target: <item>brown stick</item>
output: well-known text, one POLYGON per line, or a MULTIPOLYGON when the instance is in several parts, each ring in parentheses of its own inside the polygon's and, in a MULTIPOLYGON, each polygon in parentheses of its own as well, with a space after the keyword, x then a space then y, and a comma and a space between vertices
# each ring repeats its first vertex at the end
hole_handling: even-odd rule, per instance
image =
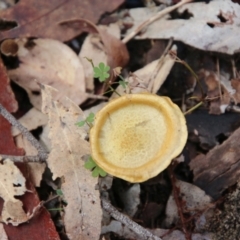
POLYGON ((27 128, 26 128, 20 123, 16 120, 14 116, 10 113, 0 104, 0 114, 6 119, 14 126, 18 128, 21 132, 28 140, 37 150, 38 152, 38 156, 40 161, 46 161, 48 155, 45 150, 40 144, 36 138, 29 132, 27 128))
POLYGON ((122 42, 126 44, 129 41, 134 37, 143 29, 149 25, 153 22, 167 14, 178 8, 183 5, 192 1, 193 0, 181 0, 180 2, 175 5, 168 7, 159 12, 155 15, 151 17, 137 27, 137 29, 136 29, 122 39, 122 42))
POLYGON ((155 235, 154 235, 150 232, 135 222, 133 221, 127 216, 121 213, 115 208, 109 202, 104 199, 102 199, 102 205, 105 210, 106 211, 114 218, 125 225, 126 226, 133 231, 143 239, 150 240, 162 240, 162 239, 155 235))

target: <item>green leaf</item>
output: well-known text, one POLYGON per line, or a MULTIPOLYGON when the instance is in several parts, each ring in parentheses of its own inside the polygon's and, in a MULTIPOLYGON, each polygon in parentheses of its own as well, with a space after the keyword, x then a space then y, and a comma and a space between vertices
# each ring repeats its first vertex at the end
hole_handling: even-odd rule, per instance
POLYGON ((83 121, 77 122, 76 125, 80 127, 84 126, 86 122, 84 119, 83 121))
POLYGON ((95 117, 94 113, 90 113, 86 119, 86 120, 88 123, 92 123, 94 121, 94 117, 95 117))
POLYGON ((94 161, 91 156, 90 156, 86 162, 85 161, 84 167, 87 169, 91 170, 95 167, 97 166, 95 162, 94 161))
POLYGON ((127 86, 128 82, 121 80, 120 79, 119 84, 125 89, 127 86))
POLYGON ((110 67, 106 65, 102 62, 100 62, 98 66, 99 67, 94 67, 94 78, 99 78, 100 82, 103 82, 110 76, 108 72, 110 69, 110 67))
POLYGON ((92 176, 95 177, 100 177, 98 176, 104 177, 108 174, 102 169, 98 166, 96 166, 92 173, 92 176))
POLYGON ((63 194, 61 189, 57 189, 56 192, 57 195, 59 196, 63 196, 63 194))
POLYGON ((99 175, 103 177, 104 177, 108 174, 105 171, 98 166, 97 165, 94 160, 93 160, 91 156, 90 155, 88 159, 85 163, 84 166, 86 169, 93 170, 92 172, 92 176, 95 177, 99 177, 99 175))
POLYGON ((98 168, 97 167, 93 170, 92 175, 94 177, 98 177, 99 175, 98 168))
POLYGON ((97 166, 96 168, 98 168, 99 175, 102 177, 106 177, 107 173, 101 168, 97 166))

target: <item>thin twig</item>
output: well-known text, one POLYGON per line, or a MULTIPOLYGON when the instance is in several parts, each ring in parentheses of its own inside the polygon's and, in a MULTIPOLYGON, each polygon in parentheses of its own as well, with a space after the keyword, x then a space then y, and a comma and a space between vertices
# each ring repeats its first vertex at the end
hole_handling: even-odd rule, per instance
POLYGON ((29 132, 27 128, 26 128, 20 123, 16 120, 14 116, 10 113, 0 104, 0 114, 6 119, 14 126, 18 128, 21 132, 36 149, 37 149, 40 162, 41 161, 46 161, 48 155, 45 150, 40 144, 36 138, 29 132))
POLYGON ((222 100, 222 93, 221 89, 220 74, 220 70, 219 59, 217 56, 216 65, 218 80, 218 88, 219 92, 220 100, 222 100))
POLYGON ((4 159, 9 159, 14 162, 44 162, 42 161, 41 161, 39 156, 18 156, 6 155, 0 154, 0 158, 2 158, 1 162, 4 159))
POLYGON ((166 47, 163 53, 158 61, 157 65, 154 70, 150 77, 149 85, 148 88, 150 92, 152 92, 154 84, 154 81, 158 73, 163 65, 163 61, 165 56, 168 54, 169 50, 171 47, 173 42, 173 38, 170 38, 166 47))
POLYGON ((232 69, 233 77, 234 79, 237 78, 237 72, 235 63, 234 59, 231 59, 232 69))
POLYGON ((137 27, 137 29, 136 29, 126 36, 124 37, 126 38, 122 39, 122 42, 126 44, 129 41, 134 37, 143 29, 149 25, 153 22, 167 14, 173 11, 183 5, 192 1, 193 0, 181 0, 180 2, 172 6, 168 7, 163 10, 159 12, 155 15, 148 19, 137 27))
POLYGON ((189 232, 187 227, 185 218, 183 212, 183 206, 182 206, 184 203, 181 198, 180 195, 180 191, 178 187, 176 185, 176 178, 174 174, 174 168, 176 167, 176 163, 174 163, 170 166, 169 171, 169 173, 173 189, 172 192, 177 208, 178 214, 181 221, 182 229, 184 233, 186 240, 191 240, 191 235, 189 232))
POLYGON ((162 240, 162 239, 155 235, 154 235, 150 232, 135 222, 133 221, 127 216, 121 213, 115 208, 109 202, 104 199, 102 199, 102 205, 105 210, 106 211, 114 218, 125 225, 126 226, 144 239, 149 240, 162 240))

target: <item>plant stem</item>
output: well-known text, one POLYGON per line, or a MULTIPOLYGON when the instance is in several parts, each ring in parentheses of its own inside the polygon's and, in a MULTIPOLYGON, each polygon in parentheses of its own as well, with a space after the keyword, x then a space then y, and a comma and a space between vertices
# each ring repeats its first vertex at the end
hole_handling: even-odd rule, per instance
POLYGON ((109 88, 115 93, 119 96, 121 97, 121 95, 113 88, 109 85, 109 88))
POLYGON ((48 155, 44 148, 41 145, 37 139, 29 132, 27 128, 26 128, 19 122, 15 119, 15 117, 4 108, 3 105, 0 104, 0 114, 6 119, 14 126, 18 128, 23 135, 24 136, 25 136, 30 143, 37 149, 38 153, 39 159, 44 162, 48 157, 48 155))
POLYGON ((203 104, 203 101, 200 102, 193 107, 188 110, 189 111, 184 112, 184 116, 185 115, 191 112, 199 107, 203 104))

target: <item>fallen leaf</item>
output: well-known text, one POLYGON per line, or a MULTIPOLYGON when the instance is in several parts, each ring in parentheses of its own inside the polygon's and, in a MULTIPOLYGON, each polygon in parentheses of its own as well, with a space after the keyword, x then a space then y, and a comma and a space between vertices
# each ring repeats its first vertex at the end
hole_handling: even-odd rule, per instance
POLYGON ((76 54, 66 45, 58 41, 50 39, 37 39, 33 40, 19 39, 15 39, 13 44, 16 44, 18 49, 17 53, 20 63, 18 69, 8 70, 9 77, 22 87, 27 91, 31 102, 37 109, 41 109, 41 96, 39 95, 40 89, 38 83, 48 84, 59 90, 59 94, 70 97, 76 104, 79 104, 86 100, 85 89, 84 70, 80 61, 76 54))
POLYGON ((27 190, 25 184, 26 181, 19 169, 15 166, 11 160, 7 159, 0 165, 0 178, 1 176, 0 182, 2 187, 0 189, 0 195, 1 197, 4 201, 3 208, 1 216, 1 221, 7 224, 11 223, 13 226, 17 226, 21 223, 26 222, 28 219, 27 215, 24 211, 22 207, 23 207, 23 203, 19 200, 14 197, 14 196, 18 196, 23 195, 26 191, 27 190))
POLYGON ((195 184, 202 189, 209 195, 215 199, 221 196, 222 192, 229 187, 235 184, 237 180, 240 176, 240 163, 239 159, 240 151, 240 128, 238 128, 231 136, 220 145, 216 146, 205 155, 203 154, 198 155, 196 158, 192 159, 190 163, 190 167, 193 172, 194 176, 194 184, 195 184))
MULTIPOLYGON (((127 89, 123 88, 123 86, 119 85, 116 90, 120 95, 124 95, 126 92, 137 93, 149 92, 156 93, 160 88, 166 79, 169 73, 175 62, 169 54, 165 55, 162 59, 153 61, 145 66, 143 68, 139 69, 132 74, 125 80, 128 82, 127 89)), ((112 93, 112 98, 116 98, 119 97, 116 93, 112 93)), ((172 48, 172 50, 176 51, 176 47, 175 44, 172 48)))
MULTIPOLYGON (((224 74, 220 74, 219 77, 214 71, 210 71, 202 69, 201 69, 198 74, 200 80, 203 85, 207 88, 206 92, 207 98, 209 101, 209 113, 212 114, 219 115, 225 113, 227 107, 231 105, 231 101, 234 99, 234 95, 235 91, 234 90, 231 86, 231 83, 229 77, 231 76, 225 76, 224 74)), ((196 91, 195 91, 194 96, 197 96, 196 91)), ((198 87, 196 90, 199 90, 198 87)))
POLYGON ((123 0, 107 1, 99 1, 91 0, 87 1, 71 0, 54 0, 50 1, 44 0, 40 2, 36 2, 35 0, 21 0, 14 6, 0 13, 0 17, 3 22, 2 24, 6 26, 6 21, 14 23, 10 25, 12 29, 3 31, 0 34, 0 40, 7 38, 37 37, 40 38, 49 38, 56 39, 60 41, 68 41, 81 34, 83 30, 77 27, 76 28, 63 26, 59 23, 71 19, 82 18, 86 18, 92 22, 97 23, 100 17, 106 12, 112 12, 124 2, 123 0))
POLYGON ((82 158, 85 154, 90 154, 90 147, 88 142, 84 140, 87 134, 83 129, 78 127, 75 125, 79 116, 83 114, 79 107, 73 103, 69 98, 57 98, 58 91, 46 85, 41 85, 43 98, 42 111, 48 115, 49 119, 48 124, 50 128, 49 137, 52 147, 48 160, 47 159, 48 165, 53 174, 53 179, 60 177, 64 177, 64 181, 61 188, 65 199, 67 201, 67 205, 65 209, 64 221, 66 232, 69 238, 75 240, 80 239, 93 240, 98 239, 101 231, 101 225, 102 213, 99 196, 99 192, 95 188, 98 181, 90 175, 92 173, 84 168, 84 162, 82 158))
MULTIPOLYGON (((85 31, 90 33, 99 34, 101 40, 104 46, 104 51, 106 52, 107 58, 107 65, 112 69, 119 66, 123 67, 128 63, 129 59, 129 54, 125 44, 121 41, 112 35, 112 34, 108 33, 106 29, 100 28, 91 22, 85 19, 74 19, 76 20, 67 21, 62 23, 62 24, 67 26, 76 25, 80 28, 85 28, 85 31)), ((105 91, 105 85, 101 85, 101 87, 95 91, 96 93, 101 94, 105 91)), ((113 75, 112 73, 109 79, 113 81, 115 79, 113 75)))
POLYGON ((49 132, 49 127, 50 126, 47 125, 43 126, 43 128, 42 132, 39 137, 40 138, 39 140, 42 145, 47 151, 48 152, 52 151, 51 150, 51 143, 49 137, 48 138, 49 132))
MULTIPOLYGON (((94 73, 93 68, 90 62, 88 62, 86 58, 91 59, 93 63, 95 66, 102 62, 106 65, 107 65, 107 63, 108 57, 103 44, 99 35, 97 34, 89 34, 86 38, 82 46, 81 50, 79 54, 79 57, 83 66, 85 74, 86 87, 87 89, 92 91, 94 88, 94 79, 93 77, 94 73)), ((100 28, 104 29, 110 34, 114 36, 118 39, 120 39, 120 30, 118 25, 116 24, 112 24, 108 26, 110 27, 102 26, 98 26, 98 28, 100 28)))
POLYGON ((129 239, 135 239, 144 240, 141 237, 131 230, 126 226, 118 221, 114 220, 112 220, 109 225, 105 226, 102 227, 102 232, 100 233, 105 234, 111 232, 115 233, 126 238, 127 237, 129 239))
MULTIPOLYGON (((180 17, 177 19, 172 19, 171 15, 167 15, 149 25, 145 31, 141 32, 141 34, 137 36, 137 39, 168 39, 172 37, 176 40, 181 41, 189 45, 202 50, 233 54, 239 52, 240 46, 240 42, 235 39, 240 39, 240 34, 238 30, 238 27, 240 23, 240 5, 227 0, 213 0, 208 3, 202 2, 197 2, 185 4, 177 10, 178 14, 181 16, 183 13, 187 13, 189 19, 183 19, 180 17)), ((132 19, 132 27, 127 30, 126 35, 133 31, 142 23, 157 13, 158 7, 153 8, 137 8, 129 10, 126 20, 129 27, 129 19, 132 19)))
MULTIPOLYGON (((17 228, 10 224, 8 225, 4 224, 4 228, 6 232, 9 239, 21 240, 26 238, 27 235, 29 240, 34 240, 39 239, 39 236, 41 236, 41 240, 59 240, 59 238, 53 223, 48 212, 44 209, 42 209, 40 214, 39 214, 29 221, 28 224, 20 224, 17 228)), ((22 156, 24 153, 23 149, 18 149, 15 145, 13 139, 11 135, 11 126, 9 122, 4 118, 0 115, 0 153, 5 154, 13 155, 22 156)), ((0 102, 4 105, 7 110, 11 112, 16 111, 18 106, 11 89, 9 84, 9 80, 7 76, 6 70, 1 61, 0 64, 0 82, 1 80, 0 89, 0 102)), ((20 202, 22 201, 24 208, 26 212, 31 212, 34 207, 39 204, 39 200, 36 192, 33 186, 30 181, 30 175, 27 170, 27 165, 22 163, 15 164, 20 168, 24 175, 27 180, 27 189, 31 191, 23 195, 18 197, 20 202)), ((3 209, 3 200, 1 197, 0 202, 0 211, 6 212, 6 209, 3 209)), ((24 215, 21 221, 23 221, 25 217, 24 215)), ((17 212, 13 213, 17 215, 17 212)), ((23 211, 23 215, 26 213, 23 211)), ((11 218, 8 220, 11 221, 11 218)), ((9 181, 11 180, 9 177, 9 181)))
MULTIPOLYGON (((151 229, 150 231, 154 234, 158 236, 165 236, 161 239, 164 240, 186 240, 185 235, 184 233, 178 230, 170 231, 168 230, 170 229, 162 229, 156 228, 158 229, 151 229)), ((204 233, 198 234, 200 233, 195 233, 191 234, 191 240, 213 240, 213 236, 212 234, 207 232, 208 233, 204 233)))
POLYGON ((8 240, 8 238, 5 231, 2 223, 0 223, 0 240, 8 240))
POLYGON ((20 148, 24 149, 26 157, 27 156, 37 156, 38 154, 38 152, 36 148, 28 141, 26 137, 21 134, 20 134, 15 137, 16 146, 20 148))
MULTIPOLYGON (((36 191, 31 181, 31 175, 27 164, 23 163, 15 163, 20 170, 26 179, 26 187, 29 191, 23 195, 18 197, 22 202, 25 210, 28 214, 28 219, 27 224, 21 224, 16 227, 10 224, 4 224, 4 228, 6 232, 9 239, 19 240, 26 239, 26 235, 28 240, 34 240, 38 239, 45 240, 60 240, 59 236, 51 219, 49 212, 43 207, 36 213, 34 209, 39 206, 40 202, 36 191), (33 213, 35 212, 34 216, 30 219, 29 219, 33 213)), ((0 207, 2 210, 2 201, 0 201, 0 207)))
POLYGON ((140 203, 140 186, 139 184, 135 184, 128 189, 128 190, 123 192, 124 208, 124 210, 128 216, 133 217, 137 211, 140 203))
POLYGON ((35 187, 40 187, 41 179, 42 181, 42 176, 45 170, 46 166, 46 164, 44 163, 38 163, 33 162, 31 163, 32 162, 28 163, 29 169, 30 173, 31 171, 32 181, 35 187))
MULTIPOLYGON (((20 118, 18 120, 19 124, 20 123, 26 128, 30 131, 36 129, 41 126, 45 125, 47 122, 47 116, 35 108, 31 108, 27 113, 20 118)), ((12 135, 15 136, 19 134, 20 132, 18 128, 14 127, 12 127, 12 135)))
MULTIPOLYGON (((2 60, 0 58, 0 83, 1 81, 0 88, 0 103, 10 112, 14 112, 18 109, 18 104, 15 98, 11 88, 10 85, 10 81, 7 74, 6 69, 3 64, 2 60)), ((23 149, 18 149, 15 145, 15 144, 11 135, 11 125, 4 117, 0 115, 0 133, 1 131, 0 138, 0 153, 2 154, 21 155, 25 154, 23 149)))
POLYGON ((232 88, 236 91, 234 92, 233 93, 233 97, 235 101, 235 104, 240 103, 240 79, 236 78, 235 78, 231 80, 231 84, 232 88))
MULTIPOLYGON (((205 209, 212 201, 211 197, 207 195, 206 194, 203 190, 196 186, 192 184, 178 180, 177 179, 176 184, 176 185, 179 189, 181 196, 182 200, 185 204, 184 203, 185 207, 186 208, 182 207, 182 211, 188 213, 192 215, 197 211, 201 211, 205 209)), ((177 224, 179 220, 179 215, 177 206, 174 198, 172 194, 168 200, 168 202, 166 208, 166 217, 164 221, 165 225, 169 227, 173 224, 177 224)))
POLYGON ((10 81, 5 67, 2 61, 2 59, 0 59, 0 78, 1 82, 0 89, 0 102, 9 112, 13 112, 17 111, 18 107, 18 104, 16 100, 13 92, 10 86, 10 81))

